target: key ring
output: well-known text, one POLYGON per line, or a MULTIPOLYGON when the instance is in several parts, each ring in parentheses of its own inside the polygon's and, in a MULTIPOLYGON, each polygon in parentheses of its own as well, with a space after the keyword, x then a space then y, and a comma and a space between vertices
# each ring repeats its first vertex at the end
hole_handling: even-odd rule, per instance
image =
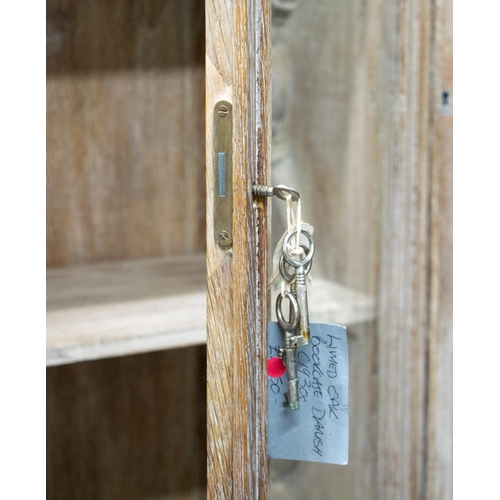
POLYGON ((292 293, 287 291, 283 294, 279 294, 277 298, 276 305, 276 313, 280 327, 285 331, 290 332, 294 330, 297 326, 299 322, 299 308, 298 303, 296 299, 292 293), (290 302, 290 317, 288 323, 284 318, 281 308, 283 298, 287 298, 290 302))
MULTIPOLYGON (((285 261, 282 254, 279 261, 279 269, 282 276, 289 282, 295 281, 295 273, 293 274, 289 273, 287 269, 287 265, 291 267, 289 263, 285 261)), ((311 259, 304 267, 304 277, 310 272, 312 265, 313 260, 311 259)), ((307 246, 303 244, 299 245, 305 250, 310 250, 307 246)))
POLYGON ((283 251, 282 249, 283 256, 287 263, 296 268, 303 266, 305 266, 312 260, 315 250, 314 242, 311 234, 305 228, 301 228, 301 234, 305 235, 308 240, 309 244, 309 248, 305 258, 302 260, 296 260, 291 256, 287 250, 290 241, 293 235, 297 233, 297 229, 293 227, 286 235, 283 242, 283 251))

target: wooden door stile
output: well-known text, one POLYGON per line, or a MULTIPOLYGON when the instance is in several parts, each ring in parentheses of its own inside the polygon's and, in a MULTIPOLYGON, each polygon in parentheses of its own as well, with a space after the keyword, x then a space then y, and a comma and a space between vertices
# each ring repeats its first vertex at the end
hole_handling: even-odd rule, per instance
POLYGON ((270 82, 271 9, 269 0, 225 2, 221 0, 210 0, 206 5, 206 123, 207 207, 207 405, 208 499, 268 499, 267 421, 267 379, 265 370, 267 354, 267 241, 268 207, 266 200, 254 200, 251 193, 252 183, 267 183, 271 141, 270 82), (220 248, 214 238, 214 228, 213 113, 215 104, 222 99, 232 103, 233 137, 232 143, 233 193, 233 243, 230 249, 220 248))

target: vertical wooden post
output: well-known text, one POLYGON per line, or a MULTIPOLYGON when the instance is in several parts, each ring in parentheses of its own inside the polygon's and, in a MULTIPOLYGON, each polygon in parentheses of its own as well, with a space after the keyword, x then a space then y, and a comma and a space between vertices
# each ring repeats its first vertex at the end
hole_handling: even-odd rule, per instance
POLYGON ((254 182, 267 183, 270 160, 270 41, 271 13, 269 0, 247 0, 237 1, 209 0, 206 4, 206 124, 207 208, 207 407, 208 499, 266 499, 268 494, 267 429, 267 379, 265 373, 267 346, 267 205, 265 200, 253 201, 250 188, 254 182), (233 244, 230 250, 218 247, 213 234, 213 209, 214 185, 212 132, 214 104, 223 99, 229 101, 233 108, 233 244))
POLYGON ((453 94, 453 69, 452 58, 453 44, 452 15, 453 7, 452 0, 443 0, 433 4, 433 31, 431 53, 433 64, 431 106, 432 117, 431 124, 433 133, 430 148, 432 171, 430 198, 429 273, 429 333, 428 356, 428 392, 427 401, 426 464, 425 499, 430 500, 452 500, 453 493, 452 440, 453 386, 452 382, 453 362, 452 352, 453 286, 452 280, 453 214, 452 192, 453 134, 452 98, 453 94))
POLYGON ((382 217, 378 351, 378 441, 375 497, 389 500, 422 499, 452 499, 451 471, 452 450, 451 443, 451 247, 451 176, 452 172, 451 135, 451 2, 389 0, 382 4, 383 48, 381 63, 382 75, 380 89, 381 109, 385 110, 380 119, 382 217))

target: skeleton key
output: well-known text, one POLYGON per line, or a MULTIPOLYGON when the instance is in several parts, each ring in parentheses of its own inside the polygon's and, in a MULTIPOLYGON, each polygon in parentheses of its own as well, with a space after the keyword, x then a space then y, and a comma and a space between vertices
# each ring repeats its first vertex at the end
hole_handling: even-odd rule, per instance
POLYGON ((296 335, 297 327, 299 323, 299 307, 296 299, 293 294, 288 292, 279 295, 276 302, 276 312, 279 324, 285 333, 285 349, 281 348, 278 353, 279 357, 285 360, 286 369, 288 381, 288 393, 285 394, 286 401, 285 406, 292 410, 298 410, 300 405, 299 402, 299 394, 297 364, 297 355, 298 339, 301 337, 296 335), (287 298, 290 302, 290 314, 288 323, 284 318, 282 310, 282 302, 283 298, 287 298))
MULTIPOLYGON (((310 263, 314 255, 315 249, 314 242, 310 233, 305 229, 301 229, 301 234, 305 235, 309 243, 308 251, 303 259, 297 258, 290 252, 290 239, 297 233, 297 229, 292 229, 286 235, 283 242, 283 258, 287 263, 296 269, 294 283, 296 291, 296 298, 299 310, 299 327, 300 335, 304 339, 301 345, 307 345, 310 341, 309 317, 308 313, 306 277, 306 265, 310 269, 310 263)), ((301 249, 304 249, 304 245, 300 245, 301 249)))
MULTIPOLYGON (((312 260, 305 266, 303 266, 304 272, 304 276, 301 275, 301 271, 299 271, 299 276, 298 281, 296 273, 290 273, 287 269, 287 262, 286 264, 282 255, 279 264, 280 271, 282 275, 290 284, 290 291, 296 299, 298 298, 297 283, 299 282, 301 286, 306 286, 305 277, 310 271, 312 264, 312 260)), ((298 346, 308 345, 310 340, 310 335, 300 333, 296 331, 297 341, 298 346)), ((305 313, 307 316, 305 320, 306 324, 308 321, 307 296, 306 301, 305 313)), ((300 294, 302 302, 304 294, 302 289, 300 294)), ((307 250, 304 244, 300 246, 307 250)), ((300 304, 298 304, 299 308, 300 313, 300 304)), ((300 317, 299 322, 300 324, 300 317)))
MULTIPOLYGON (((284 333, 285 347, 279 349, 278 356, 285 361, 286 370, 288 379, 288 392, 285 396, 286 400, 285 406, 293 410, 299 409, 299 402, 297 364, 297 350, 299 346, 309 345, 310 341, 310 333, 307 297, 306 276, 310 271, 315 250, 312 235, 308 230, 303 227, 298 231, 299 223, 296 228, 291 229, 286 233, 283 241, 282 254, 279 260, 279 267, 282 277, 289 283, 290 291, 279 294, 276 304, 276 312, 279 324, 284 333), (283 298, 288 298, 290 302, 289 322, 283 318, 282 305, 283 298), (302 234, 308 239, 308 246, 299 242, 302 234), (296 235, 296 249, 291 249, 291 238, 296 235), (294 273, 288 271, 287 265, 295 269, 294 273)), ((297 214, 295 220, 300 221, 300 195, 296 190, 282 185, 273 187, 254 184, 252 191, 255 196, 275 196, 285 201, 298 203, 297 214)), ((274 274, 273 280, 278 275, 274 274)))

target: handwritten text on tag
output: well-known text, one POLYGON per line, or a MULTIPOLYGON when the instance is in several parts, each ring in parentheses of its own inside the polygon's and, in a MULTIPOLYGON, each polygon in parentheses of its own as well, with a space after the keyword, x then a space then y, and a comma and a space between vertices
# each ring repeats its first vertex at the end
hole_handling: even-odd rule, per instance
MULTIPOLYGON (((348 360, 346 330, 344 326, 327 324, 311 324, 311 344, 299 348, 297 357, 299 384, 300 410, 291 410, 283 406, 288 385, 286 374, 278 378, 268 377, 268 434, 269 456, 274 458, 309 461, 337 464, 347 464, 348 456, 348 434, 349 430, 348 409, 348 360)), ((284 345, 283 332, 277 323, 270 321, 268 329, 268 350, 269 358, 277 356, 278 349, 284 345)))

